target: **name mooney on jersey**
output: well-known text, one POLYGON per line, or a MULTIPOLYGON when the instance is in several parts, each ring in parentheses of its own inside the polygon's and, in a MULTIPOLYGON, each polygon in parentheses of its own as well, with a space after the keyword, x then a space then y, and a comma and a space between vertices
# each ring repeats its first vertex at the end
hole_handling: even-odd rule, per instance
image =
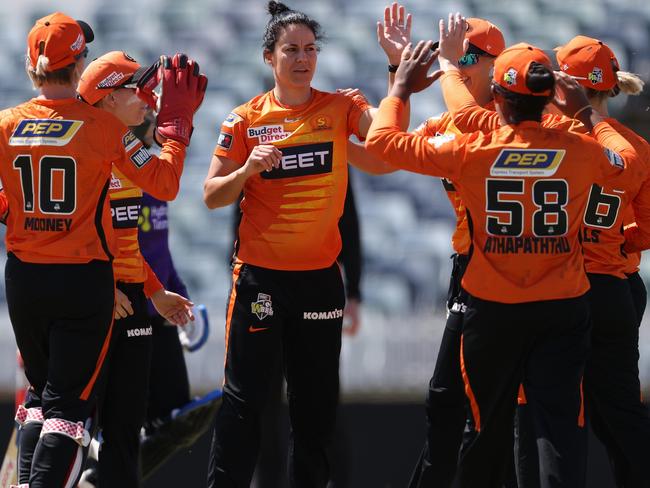
POLYGON ((332 172, 333 157, 333 142, 329 142, 287 147, 280 148, 283 154, 280 167, 269 172, 264 172, 260 173, 261 177, 265 179, 274 179, 285 178, 309 175, 323 174, 332 172))
POLYGON ((547 176, 551 176, 556 172, 562 161, 566 152, 565 150, 523 149, 503 149, 498 156, 491 168, 490 173, 493 176, 528 176, 532 177, 547 176))
POLYGON ((37 146, 41 145, 54 146, 63 146, 69 143, 82 125, 83 121, 57 119, 22 119, 9 139, 9 145, 14 146, 37 146))
POLYGON ((44 232, 55 232, 70 231, 72 220, 71 218, 48 218, 26 217, 24 223, 24 230, 44 232))
POLYGON ((570 243, 566 237, 488 237, 485 242, 483 249, 483 253, 508 254, 517 254, 521 253, 528 254, 565 254, 571 252, 570 243))

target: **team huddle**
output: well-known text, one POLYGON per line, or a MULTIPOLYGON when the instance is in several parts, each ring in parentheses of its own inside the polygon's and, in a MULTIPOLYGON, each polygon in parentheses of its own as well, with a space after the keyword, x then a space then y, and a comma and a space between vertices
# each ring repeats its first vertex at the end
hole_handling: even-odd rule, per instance
MULTIPOLYGON (((427 439, 411 477, 409 487, 580 487, 586 484, 587 424, 606 446, 618 487, 650 487, 644 461, 650 458, 650 416, 642 402, 638 370, 638 329, 646 305, 646 291, 638 272, 640 252, 650 247, 650 150, 647 142, 608 114, 607 100, 621 93, 638 95, 644 82, 620 68, 614 52, 600 40, 578 35, 550 53, 523 42, 507 48, 500 29, 487 20, 452 14, 439 24, 439 40, 411 43, 412 16, 396 3, 386 7, 376 35, 388 61, 388 94, 376 109, 358 89, 323 92, 312 87, 322 33, 317 20, 272 0, 263 40, 263 57, 274 76, 274 88, 233 109, 221 125, 202 194, 209 209, 240 201, 241 217, 232 262, 232 285, 226 308, 224 393, 214 424, 207 483, 208 487, 250 487, 260 446, 260 418, 270 398, 275 368, 284 370, 291 423, 288 469, 290 487, 326 487, 330 476, 328 449, 335 427, 339 390, 339 361, 345 294, 337 259, 342 247, 338 226, 346 195, 348 163, 375 175, 404 170, 440 178, 457 216, 447 320, 426 400, 427 439), (409 97, 438 82, 448 110, 409 133, 409 97), (364 145, 350 142, 353 133, 364 145)), ((163 201, 176 199, 193 122, 208 85, 196 61, 184 55, 164 56, 148 69, 120 50, 107 53, 84 66, 93 32, 89 25, 58 12, 38 20, 28 35, 27 72, 39 96, 0 113, 0 213, 7 226, 6 292, 10 318, 31 388, 15 416, 19 425, 18 488, 77 487, 93 437, 101 430, 96 487, 141 487, 140 432, 146 420, 148 377, 153 348, 149 298, 160 318, 181 327, 194 319, 191 300, 164 287, 137 244, 143 192, 163 201), (156 157, 129 127, 142 125, 148 110, 155 110, 152 138, 161 148, 156 157)))

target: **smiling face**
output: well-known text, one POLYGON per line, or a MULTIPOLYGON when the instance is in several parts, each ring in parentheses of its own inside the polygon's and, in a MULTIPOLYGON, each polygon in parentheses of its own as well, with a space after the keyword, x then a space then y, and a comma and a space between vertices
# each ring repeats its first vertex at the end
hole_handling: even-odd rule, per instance
POLYGON ((119 88, 108 95, 104 100, 103 108, 108 110, 112 113, 127 126, 135 126, 139 125, 143 122, 148 110, 148 105, 136 95, 136 90, 131 88, 119 88))
POLYGON ((316 69, 318 50, 315 36, 311 29, 303 24, 291 24, 284 28, 278 38, 272 51, 268 50, 264 52, 264 61, 272 67, 276 84, 286 89, 310 87, 316 69))
POLYGON ((494 63, 494 57, 483 55, 478 55, 476 59, 479 61, 474 64, 459 67, 461 73, 464 81, 467 87, 476 100, 489 92, 492 79, 492 70, 494 63))

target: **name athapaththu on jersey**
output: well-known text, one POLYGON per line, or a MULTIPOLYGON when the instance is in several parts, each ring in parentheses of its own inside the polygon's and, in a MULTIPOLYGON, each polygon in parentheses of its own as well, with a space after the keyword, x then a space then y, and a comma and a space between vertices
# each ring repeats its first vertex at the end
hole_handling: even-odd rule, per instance
POLYGON ((9 146, 37 146, 41 145, 54 146, 63 146, 69 143, 82 125, 84 121, 56 119, 22 119, 9 139, 9 146))

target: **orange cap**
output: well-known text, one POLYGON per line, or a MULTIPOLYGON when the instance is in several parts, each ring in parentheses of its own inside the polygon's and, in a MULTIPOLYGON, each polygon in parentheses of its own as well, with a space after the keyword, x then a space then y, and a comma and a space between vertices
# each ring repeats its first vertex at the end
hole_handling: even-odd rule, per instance
POLYGON ((54 71, 75 63, 86 47, 86 43, 90 43, 94 38, 94 33, 88 24, 82 21, 75 20, 59 11, 37 20, 30 32, 27 39, 29 60, 31 68, 35 68, 40 55, 46 56, 49 60, 47 71, 54 71))
POLYGON ((490 22, 486 20, 478 18, 467 18, 468 27, 466 37, 471 44, 493 56, 498 56, 505 48, 505 44, 504 37, 500 29, 490 22))
POLYGON ((133 58, 126 53, 121 51, 112 51, 92 61, 86 68, 82 74, 77 89, 78 93, 84 101, 93 105, 110 93, 115 90, 137 82, 146 70, 146 68, 142 68, 133 58))
POLYGON ((496 59, 494 65, 494 82, 509 91, 525 95, 544 96, 551 96, 551 90, 546 90, 543 92, 533 92, 527 87, 526 80, 529 69, 532 62, 536 62, 544 65, 551 69, 551 62, 547 55, 540 49, 525 43, 519 43, 503 51, 496 59))
POLYGON ((564 46, 557 49, 557 59, 561 70, 574 77, 583 86, 601 91, 607 91, 613 88, 617 83, 616 72, 619 68, 619 64, 612 50, 600 40, 584 36, 576 36, 564 46))

